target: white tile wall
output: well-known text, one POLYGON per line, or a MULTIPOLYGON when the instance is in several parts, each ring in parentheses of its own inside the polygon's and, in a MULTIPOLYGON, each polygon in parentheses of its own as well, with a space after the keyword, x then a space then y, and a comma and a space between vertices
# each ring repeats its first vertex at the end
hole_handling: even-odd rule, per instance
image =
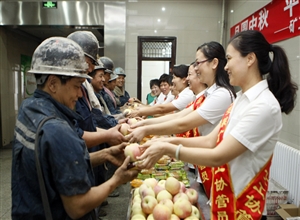
MULTIPOLYGON (((136 50, 137 40, 137 36, 177 36, 177 52, 176 63, 191 63, 195 58, 195 52, 198 46, 205 42, 213 40, 218 41, 220 40, 221 0, 208 1, 200 0, 198 1, 158 1, 154 4, 151 2, 142 1, 131 3, 127 3, 126 45, 126 74, 137 76, 137 54, 136 50), (160 9, 163 7, 167 8, 164 12, 160 9), (160 18, 160 22, 156 21, 160 18), (157 29, 157 33, 153 32, 157 29)), ((126 81, 126 88, 132 96, 137 96, 136 91, 137 93, 136 87, 128 87, 127 83, 134 83, 127 78, 126 81)), ((135 79, 137 77, 131 77, 135 79)))

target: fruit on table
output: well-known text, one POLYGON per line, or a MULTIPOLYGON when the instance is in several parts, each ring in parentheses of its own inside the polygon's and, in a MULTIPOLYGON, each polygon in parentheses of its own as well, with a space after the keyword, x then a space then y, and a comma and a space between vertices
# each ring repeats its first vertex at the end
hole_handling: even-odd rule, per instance
POLYGON ((175 215, 176 215, 180 218, 185 218, 191 215, 192 211, 192 206, 190 202, 191 201, 189 201, 185 199, 181 198, 177 200, 174 204, 173 210, 175 215))
POLYGON ((165 183, 165 189, 169 192, 174 196, 175 195, 179 192, 181 187, 180 183, 177 179, 173 177, 169 177, 169 179, 168 177, 165 183))
POLYGON ((200 212, 197 207, 193 204, 197 203, 198 197, 198 192, 192 188, 183 189, 181 182, 177 180, 170 177, 165 180, 158 181, 153 178, 146 179, 140 186, 134 190, 133 194, 133 198, 131 204, 131 220, 140 220, 144 219, 149 220, 165 220, 163 219, 172 220, 197 220, 201 219, 200 212), (167 190, 174 191, 174 183, 176 185, 175 190, 179 192, 173 195, 167 190), (155 189, 159 187, 160 191, 157 193, 155 193, 155 189), (176 180, 179 184, 178 188, 176 180))
POLYGON ((144 213, 149 214, 151 214, 152 213, 154 208, 158 203, 155 197, 154 197, 150 195, 146 196, 142 199, 142 201, 141 206, 144 213))

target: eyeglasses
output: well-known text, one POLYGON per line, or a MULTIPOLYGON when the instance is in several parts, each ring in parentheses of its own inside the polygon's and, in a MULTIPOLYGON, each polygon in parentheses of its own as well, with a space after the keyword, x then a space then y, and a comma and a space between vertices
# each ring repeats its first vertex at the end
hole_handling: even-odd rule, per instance
POLYGON ((193 66, 196 67, 201 64, 206 62, 210 60, 211 59, 205 59, 207 60, 199 61, 195 61, 193 66))

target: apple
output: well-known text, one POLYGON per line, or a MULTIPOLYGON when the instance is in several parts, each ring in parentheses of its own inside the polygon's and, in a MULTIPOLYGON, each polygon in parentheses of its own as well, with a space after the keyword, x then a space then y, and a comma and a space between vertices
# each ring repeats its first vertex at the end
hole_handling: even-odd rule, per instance
POLYGON ((156 186, 155 184, 154 191, 156 196, 157 196, 159 192, 165 189, 165 188, 161 186, 158 184, 156 186))
POLYGON ((137 123, 138 122, 136 118, 129 118, 127 121, 127 122, 130 126, 137 123))
POLYGON ((132 220, 146 220, 145 216, 141 214, 136 214, 132 216, 131 219, 132 220))
POLYGON ((139 187, 137 188, 135 188, 133 196, 139 195, 139 187))
POLYGON ((155 195, 154 191, 151 186, 148 185, 143 183, 140 187, 139 193, 140 193, 141 198, 145 198, 144 197, 149 195, 153 197, 155 197, 155 195))
POLYGON ((192 206, 192 214, 190 215, 195 216, 199 219, 200 217, 200 213, 197 207, 193 205, 192 206))
POLYGON ((130 133, 129 132, 128 130, 130 129, 130 125, 126 123, 122 123, 120 127, 120 133, 121 133, 125 136, 130 133))
POLYGON ((180 220, 180 219, 177 215, 173 214, 172 213, 170 220, 180 220))
POLYGON ((161 191, 157 194, 157 198, 156 196, 158 202, 159 202, 164 199, 168 199, 172 200, 172 196, 167 190, 163 190, 161 191))
POLYGON ((153 214, 149 214, 151 215, 148 215, 147 220, 155 220, 153 216, 153 214))
POLYGON ((142 207, 134 206, 136 207, 132 207, 131 212, 131 216, 133 216, 139 214, 143 215, 145 218, 146 214, 143 212, 142 207))
POLYGON ((186 187, 184 183, 180 181, 181 189, 180 187, 180 192, 185 192, 186 191, 186 187))
POLYGON ((130 161, 133 162, 137 160, 136 157, 141 155, 142 154, 139 148, 139 144, 135 143, 134 143, 127 145, 124 150, 124 153, 126 157, 129 156, 130 156, 130 161))
POLYGON ((165 189, 165 184, 166 180, 159 180, 157 184, 161 186, 161 187, 165 189))
POLYGON ((154 189, 154 188, 157 184, 158 183, 156 179, 154 178, 149 178, 145 179, 143 183, 148 185, 151 186, 152 189, 154 189))
POLYGON ((174 214, 178 216, 179 218, 183 219, 191 215, 192 213, 192 207, 191 202, 185 199, 180 198, 174 203, 173 210, 174 214))
POLYGON ((173 199, 174 204, 178 199, 183 198, 181 199, 185 199, 189 201, 189 197, 184 193, 182 192, 180 192, 174 196, 173 199))
POLYGON ((170 209, 171 212, 173 212, 173 203, 171 199, 164 199, 160 201, 159 204, 162 204, 166 206, 170 209))
POLYGON ((123 112, 124 117, 125 116, 131 113, 131 109, 125 109, 123 112))
POLYGON ((190 216, 184 219, 185 220, 199 220, 199 218, 196 218, 198 217, 191 215, 193 216, 190 216))
POLYGON ((189 198, 190 203, 192 204, 196 204, 198 200, 198 193, 195 189, 191 188, 188 188, 185 193, 186 193, 189 198))
POLYGON ((161 204, 157 204, 154 209, 153 212, 153 216, 155 220, 169 220, 171 217, 172 212, 169 209, 169 208, 161 204))
POLYGON ((142 202, 134 202, 131 207, 131 210, 135 209, 139 209, 140 208, 141 209, 142 208, 141 203, 142 202))
POLYGON ((175 195, 179 192, 181 187, 180 183, 176 178, 172 177, 168 177, 166 180, 165 185, 165 189, 169 192, 174 196, 175 195))
POLYGON ((134 196, 132 203, 139 202, 137 203, 141 203, 142 199, 140 195, 135 195, 137 196, 134 196))
POLYGON ((149 196, 145 196, 142 200, 141 206, 144 213, 149 214, 151 214, 152 213, 154 208, 157 204, 158 203, 155 197, 148 195, 149 196))

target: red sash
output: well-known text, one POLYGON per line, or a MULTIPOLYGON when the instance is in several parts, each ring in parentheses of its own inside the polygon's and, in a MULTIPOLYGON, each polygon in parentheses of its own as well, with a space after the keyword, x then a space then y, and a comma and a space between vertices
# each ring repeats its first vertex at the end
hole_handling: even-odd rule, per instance
MULTIPOLYGON (((194 128, 188 131, 178 134, 175 135, 178 137, 193 137, 200 136, 199 132, 197 127, 195 128, 194 128)), ((202 95, 195 100, 187 105, 186 108, 190 108, 188 107, 193 106, 193 110, 195 110, 200 107, 203 102, 204 102, 205 98, 205 97, 206 96, 202 95)))
MULTIPOLYGON (((206 194, 209 199, 210 196, 210 192, 212 180, 211 176, 212 176, 210 167, 193 165, 195 166, 194 167, 198 169, 199 175, 201 180, 206 194)), ((198 130, 198 127, 196 127, 186 132, 179 134, 175 135, 178 137, 195 137, 200 136, 200 134, 198 130)), ((201 106, 205 99, 205 98, 204 94, 199 97, 193 102, 192 102, 185 108, 188 108, 193 105, 193 110, 195 110, 201 106)))
MULTIPOLYGON (((212 205, 211 212, 212 220, 257 220, 261 219, 265 204, 266 200, 266 194, 268 189, 269 169, 271 164, 272 156, 271 156, 267 163, 262 168, 237 197, 235 197, 233 186, 230 173, 230 168, 228 164, 223 165, 219 167, 212 168, 212 183, 211 197, 212 205)), ((221 122, 217 141, 217 145, 223 140, 223 136, 227 125, 231 109, 232 109, 232 104, 227 110, 224 115, 221 122)))

